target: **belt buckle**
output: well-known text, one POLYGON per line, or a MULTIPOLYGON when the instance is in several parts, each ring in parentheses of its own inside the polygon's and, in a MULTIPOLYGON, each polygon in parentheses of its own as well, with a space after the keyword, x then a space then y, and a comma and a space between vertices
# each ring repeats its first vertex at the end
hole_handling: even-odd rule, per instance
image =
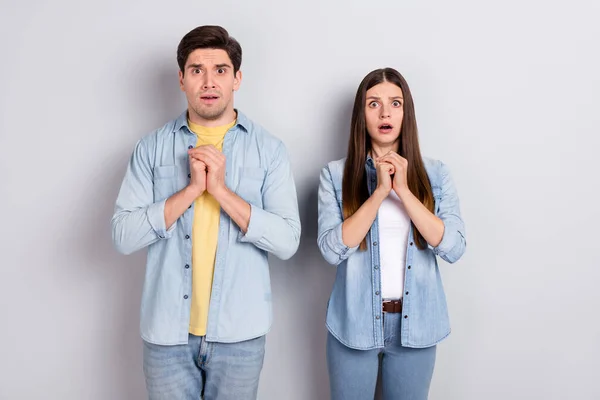
POLYGON ((382 305, 382 311, 388 313, 400 313, 402 310, 402 299, 398 299, 400 300, 392 300, 384 301, 382 305), (391 310, 387 311, 384 308, 387 302, 391 308, 391 310))

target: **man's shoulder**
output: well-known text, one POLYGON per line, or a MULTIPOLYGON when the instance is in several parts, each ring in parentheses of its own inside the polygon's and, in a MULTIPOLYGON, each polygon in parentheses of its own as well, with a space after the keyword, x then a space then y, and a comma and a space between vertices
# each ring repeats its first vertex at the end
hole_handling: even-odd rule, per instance
POLYGON ((265 146, 269 148, 276 148, 284 145, 282 140, 278 137, 273 134, 267 129, 262 125, 251 119, 245 115, 239 112, 238 119, 238 123, 250 134, 251 134, 260 145, 265 146))
POLYGON ((140 138, 139 142, 143 145, 147 146, 161 144, 163 143, 165 139, 171 138, 174 132, 178 129, 178 125, 180 125, 182 116, 180 116, 171 120, 167 122, 162 126, 155 129, 145 134, 140 138))

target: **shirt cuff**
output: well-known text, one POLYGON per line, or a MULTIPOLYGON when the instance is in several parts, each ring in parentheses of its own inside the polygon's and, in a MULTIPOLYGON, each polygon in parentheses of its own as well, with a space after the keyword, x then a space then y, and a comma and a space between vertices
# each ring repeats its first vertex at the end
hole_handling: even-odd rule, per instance
POLYGON ((238 237, 240 242, 254 243, 258 242, 262 238, 264 234, 264 230, 267 225, 265 220, 267 212, 260 208, 250 204, 251 212, 247 231, 246 233, 240 232, 238 237))
POLYGON ((452 243, 452 237, 451 233, 452 227, 448 225, 445 225, 443 234, 442 239, 437 247, 432 247, 432 249, 436 255, 441 256, 446 255, 454 247, 454 243, 452 243))
POLYGON ((161 239, 167 239, 171 237, 177 223, 177 221, 167 230, 166 228, 164 212, 166 202, 166 198, 165 200, 155 203, 147 207, 146 213, 148 220, 151 226, 157 235, 161 239))
POLYGON ((343 241, 342 230, 343 223, 341 223, 332 231, 333 235, 328 236, 333 240, 330 241, 329 246, 335 253, 339 255, 341 259, 346 259, 359 248, 359 246, 351 247, 346 246, 343 241))

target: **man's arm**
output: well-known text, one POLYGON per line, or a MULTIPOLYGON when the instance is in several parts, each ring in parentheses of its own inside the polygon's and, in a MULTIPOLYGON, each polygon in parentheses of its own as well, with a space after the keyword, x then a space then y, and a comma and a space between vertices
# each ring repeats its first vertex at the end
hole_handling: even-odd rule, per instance
POLYGON ((191 176, 189 185, 177 193, 168 198, 165 205, 165 223, 167 227, 171 227, 184 213, 195 200, 198 197, 206 190, 206 165, 201 161, 197 160, 192 157, 189 157, 191 176))
POLYGON ((263 200, 263 208, 249 204, 226 187, 224 178, 225 170, 225 158, 223 154, 211 146, 203 146, 189 151, 193 157, 205 162, 207 166, 207 191, 213 195, 223 209, 240 228, 241 232, 239 240, 253 244, 259 248, 273 254, 283 260, 291 258, 298 249, 301 229, 295 185, 287 153, 283 143, 280 143, 274 154, 273 161, 269 167, 263 186, 262 196, 263 200))
MULTIPOLYGON (((141 139, 136 145, 130 160, 116 202, 115 209, 112 219, 112 237, 115 248, 123 254, 130 254, 160 240, 169 239, 176 226, 176 221, 188 208, 197 196, 202 193, 201 188, 198 184, 201 180, 201 176, 187 187, 165 200, 154 202, 154 183, 152 167, 145 140, 141 139)), ((195 169, 201 169, 202 165, 198 164, 195 169)))

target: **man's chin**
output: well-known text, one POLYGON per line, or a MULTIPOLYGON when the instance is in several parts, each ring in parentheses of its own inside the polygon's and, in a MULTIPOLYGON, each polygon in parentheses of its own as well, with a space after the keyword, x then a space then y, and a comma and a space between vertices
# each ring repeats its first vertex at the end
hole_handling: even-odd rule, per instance
POLYGON ((201 118, 207 120, 211 121, 220 119, 224 114, 226 109, 222 108, 224 109, 207 109, 195 110, 197 115, 201 118))

